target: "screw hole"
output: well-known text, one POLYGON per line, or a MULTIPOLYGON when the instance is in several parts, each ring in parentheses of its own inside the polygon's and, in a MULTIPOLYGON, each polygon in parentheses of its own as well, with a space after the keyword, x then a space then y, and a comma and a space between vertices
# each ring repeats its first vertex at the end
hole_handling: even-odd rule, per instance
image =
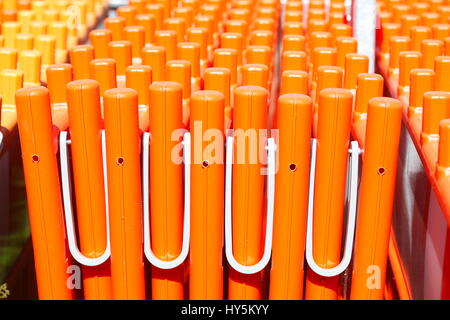
POLYGON ((205 168, 207 168, 209 166, 209 162, 206 160, 205 159, 202 163, 202 167, 205 168))
POLYGON ((119 165, 123 165, 124 163, 124 158, 122 157, 118 157, 116 161, 117 164, 119 165))
POLYGON ((378 170, 378 174, 380 175, 384 175, 386 170, 385 169, 384 167, 379 167, 378 170))
POLYGON ((293 172, 296 171, 297 167, 296 164, 292 163, 289 165, 289 170, 293 172))
POLYGON ((39 162, 40 159, 38 155, 33 155, 32 157, 32 161, 35 163, 39 162))

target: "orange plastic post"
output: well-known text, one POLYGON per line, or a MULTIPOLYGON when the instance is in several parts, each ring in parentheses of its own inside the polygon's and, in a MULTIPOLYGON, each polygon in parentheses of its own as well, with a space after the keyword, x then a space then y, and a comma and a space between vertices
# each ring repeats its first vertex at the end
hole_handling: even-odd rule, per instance
POLYGON ((109 17, 104 20, 104 22, 105 28, 110 30, 111 31, 112 39, 113 41, 117 41, 124 40, 124 36, 123 31, 125 27, 125 18, 118 16, 114 17, 109 17))
POLYGON ((13 48, 0 48, 0 70, 9 69, 16 69, 17 61, 17 50, 13 48))
POLYGON ((105 91, 109 89, 117 87, 116 72, 116 63, 114 59, 106 58, 102 59, 95 59, 91 61, 90 66, 90 78, 96 80, 99 84, 100 91, 100 95, 103 97, 105 91))
POLYGON ((166 53, 166 48, 159 46, 154 46, 150 47, 144 47, 142 53, 143 61, 142 61, 144 65, 149 65, 152 69, 152 77, 154 81, 161 81, 165 80, 165 75, 166 53))
POLYGON ((282 95, 290 93, 294 93, 307 95, 309 90, 308 89, 308 82, 309 76, 307 72, 301 71, 287 70, 282 72, 280 90, 280 94, 282 95))
POLYGON ((69 123, 68 117, 67 102, 66 86, 69 82, 73 80, 72 70, 72 65, 68 64, 55 64, 47 67, 46 71, 47 83, 47 87, 49 91, 52 114, 52 120, 53 124, 59 128, 59 130, 67 130, 69 123))
POLYGON ((214 90, 222 93, 224 97, 225 126, 224 124, 225 130, 231 128, 232 116, 232 108, 230 96, 231 91, 230 84, 230 71, 225 68, 209 68, 205 70, 204 83, 205 90, 214 90))
POLYGON ((115 88, 105 91, 104 96, 104 104, 107 166, 108 182, 108 201, 110 217, 111 247, 111 268, 113 292, 113 299, 129 299, 136 300, 145 299, 145 287, 142 234, 142 209, 140 159, 140 146, 138 116, 138 99, 136 90, 125 88, 115 88))
MULTIPOLYGON (((150 87, 150 115, 149 130, 151 134, 150 145, 150 189, 151 235, 151 243, 154 254, 160 259, 168 261, 177 257, 181 251, 183 220, 183 170, 181 161, 173 158, 174 152, 178 147, 181 135, 176 135, 177 140, 172 136, 179 130, 184 127, 182 120, 182 86, 176 82, 154 82, 150 87)), ((163 270, 152 266, 152 299, 184 299, 184 266, 182 265, 172 270, 163 270)))
MULTIPOLYGON (((313 252, 316 263, 323 268, 329 268, 334 267, 339 263, 341 255, 341 246, 344 211, 344 201, 347 171, 348 148, 350 137, 350 129, 352 110, 353 95, 349 90, 328 88, 321 91, 319 99, 319 112, 317 137, 318 141, 315 177, 313 219, 313 252)), ((325 278, 316 274, 309 268, 307 274, 305 298, 309 300, 323 299, 328 300, 338 299, 338 284, 339 276, 325 278)))
POLYGON ((129 5, 131 6, 126 5, 128 6, 122 6, 116 9, 116 13, 118 17, 123 17, 125 20, 125 25, 127 26, 131 26, 135 25, 135 17, 137 13, 137 11, 136 7, 129 5))
POLYGON ((398 92, 399 97, 403 95, 409 96, 410 78, 410 74, 411 70, 419 68, 422 57, 421 53, 417 51, 402 51, 399 56, 399 69, 398 92))
POLYGON ((331 24, 329 30, 333 37, 332 42, 333 45, 335 45, 336 41, 337 38, 342 37, 351 37, 352 35, 352 28, 350 25, 343 23, 334 23, 336 24, 331 24))
POLYGON ((366 124, 368 108, 368 104, 371 99, 377 97, 383 97, 384 79, 380 74, 366 73, 360 73, 357 78, 357 86, 355 102, 355 108, 353 116, 353 133, 355 138, 359 141, 364 141, 365 134, 366 130, 366 124))
POLYGON ((343 86, 344 71, 342 68, 334 66, 320 66, 317 71, 317 84, 314 92, 311 93, 311 97, 313 98, 314 107, 313 112, 313 136, 317 138, 318 117, 319 99, 320 93, 323 89, 332 88, 342 88, 343 86))
MULTIPOLYGON (((95 80, 85 80, 73 81, 67 84, 67 93, 73 173, 77 215, 80 249, 85 256, 92 258, 100 257, 106 248, 106 213, 105 193, 101 138, 102 122, 101 115, 99 85, 95 80)), ((83 274, 84 293, 86 299, 112 299, 110 265, 108 261, 103 264, 95 267, 82 266, 83 274)))
POLYGON ((312 55, 311 64, 312 70, 311 68, 312 73, 311 78, 312 81, 317 81, 317 71, 320 66, 334 66, 336 65, 336 61, 337 55, 336 49, 332 48, 318 47, 313 50, 312 55))
POLYGON ((439 40, 435 40, 428 39, 421 41, 421 51, 422 53, 421 68, 434 69, 434 61, 437 56, 441 56, 442 55, 444 50, 443 43, 443 42, 439 40))
POLYGON ((80 45, 73 47, 70 51, 70 61, 72 65, 73 69, 73 79, 76 80, 85 79, 89 79, 89 66, 91 61, 94 57, 94 47, 90 45, 80 45))
POLYGON ((440 121, 446 119, 448 116, 448 111, 450 104, 450 93, 443 91, 429 91, 424 93, 423 98, 423 113, 422 124, 421 141, 422 145, 423 145, 431 141, 437 141, 439 133, 439 125, 440 121))
POLYGON ((151 67, 144 65, 139 66, 129 66, 126 71, 126 87, 133 89, 137 92, 138 96, 139 114, 139 127, 142 132, 148 131, 149 121, 149 92, 148 88, 152 82, 152 71, 151 67))
POLYGON ((439 91, 446 91, 450 92, 450 82, 447 77, 450 73, 450 57, 448 56, 440 56, 435 58, 435 89, 439 91))
POLYGON ((301 51, 284 51, 282 54, 280 71, 290 70, 305 71, 307 70, 307 56, 305 52, 301 51))
POLYGON ((402 109, 401 103, 397 100, 389 98, 374 98, 369 101, 367 127, 365 140, 357 222, 351 289, 351 299, 383 299, 386 276, 386 270, 391 224, 392 210, 394 197, 399 139, 401 127, 402 109))
POLYGON ((444 41, 445 38, 449 36, 450 36, 450 25, 448 24, 434 24, 432 27, 432 35, 433 39, 444 41))
POLYGON ((266 46, 248 46, 245 52, 245 63, 250 64, 263 64, 271 68, 273 56, 271 48, 266 46))
POLYGON ((450 119, 446 119, 439 122, 439 136, 440 134, 438 153, 438 158, 435 175, 439 182, 444 181, 444 186, 446 181, 448 181, 450 164, 450 152, 449 148, 450 136, 450 119))
POLYGON ((336 38, 336 49, 337 51, 336 64, 338 67, 345 68, 345 58, 347 54, 352 53, 357 53, 357 49, 358 45, 357 39, 356 39, 352 37, 340 37, 336 38))
POLYGON ((126 68, 132 64, 132 55, 131 42, 123 40, 125 41, 113 41, 109 43, 108 47, 109 53, 109 58, 115 59, 116 65, 116 73, 117 77, 118 87, 122 87, 125 81, 124 77, 126 73, 126 68))
POLYGON ((17 66, 19 70, 23 71, 24 81, 24 86, 40 86, 40 79, 41 61, 42 55, 40 51, 34 50, 25 50, 20 52, 19 53, 18 63, 17 66))
POLYGON ((141 26, 127 26, 124 30, 125 39, 129 41, 131 43, 131 47, 133 62, 140 63, 141 61, 142 48, 145 46, 145 28, 141 26))
POLYGON ((200 76, 200 44, 193 42, 179 42, 177 46, 177 59, 189 61, 191 68, 191 88, 192 92, 194 92, 202 89, 203 85, 202 80, 200 76))
POLYGON ((357 82, 357 78, 359 74, 368 72, 369 64, 369 60, 368 56, 359 54, 347 54, 345 58, 345 67, 344 84, 344 88, 352 90, 356 89, 357 82))
POLYGON ((394 36, 398 36, 400 33, 400 24, 396 23, 384 23, 382 26, 382 33, 381 51, 384 55, 385 54, 389 53, 390 49, 390 42, 392 37, 394 36))
POLYGON ((175 31, 177 36, 176 35, 177 42, 183 42, 185 39, 186 23, 185 19, 181 18, 172 17, 164 20, 164 29, 167 30, 171 30, 175 31))
POLYGON ((262 45, 270 47, 274 47, 274 35, 272 31, 262 30, 255 30, 250 33, 250 37, 249 41, 250 45, 262 45))
POLYGON ((260 64, 246 64, 242 66, 242 84, 245 86, 259 86, 269 90, 270 86, 269 79, 269 69, 266 65, 260 64))
POLYGON ((195 27, 199 27, 206 28, 208 32, 208 46, 212 49, 213 47, 217 47, 218 41, 218 34, 215 32, 216 28, 216 24, 213 17, 208 15, 197 15, 194 19, 194 25, 195 27))
MULTIPOLYGON (((262 173, 263 165, 266 161, 260 155, 259 148, 264 148, 267 140, 259 131, 266 129, 268 108, 267 103, 268 93, 264 88, 256 86, 242 86, 235 89, 234 126, 235 133, 232 190, 232 195, 233 253, 238 263, 245 265, 252 265, 260 260, 262 253, 262 241, 264 218, 264 186, 265 177, 262 173)), ((253 299, 262 299, 262 272, 249 275, 240 274, 230 267, 229 271, 228 298, 232 300, 253 299)))
POLYGON ((270 275, 270 286, 269 299, 303 299, 304 256, 306 233, 306 221, 308 201, 310 157, 310 149, 312 110, 312 99, 305 95, 297 94, 284 94, 278 100, 277 126, 279 142, 277 147, 279 163, 276 178, 273 241, 272 256, 272 265, 270 275))
POLYGON ((18 51, 27 50, 31 50, 33 49, 33 45, 34 39, 32 34, 26 33, 19 33, 15 35, 15 37, 14 41, 15 47, 18 51))
POLYGON ((445 41, 445 54, 446 56, 450 56, 450 37, 446 37, 444 43, 445 41))
POLYGON ((304 33, 304 28, 303 23, 299 22, 286 21, 284 25, 283 32, 284 35, 303 35, 304 33))
POLYGON ((73 293, 67 284, 68 276, 68 268, 71 262, 67 256, 61 195, 58 168, 53 132, 49 96, 48 90, 43 87, 27 87, 17 91, 16 96, 18 123, 23 161, 31 231, 33 246, 38 293, 40 299, 73 299, 73 293))
POLYGON ((412 27, 420 25, 421 21, 419 16, 415 14, 406 14, 401 17, 400 25, 401 23, 401 35, 404 36, 410 36, 410 31, 412 27))
POLYGON ((283 52, 286 51, 305 51, 305 37, 302 35, 284 35, 282 41, 282 48, 283 52))
POLYGON ((221 35, 220 42, 220 46, 221 48, 232 49, 236 50, 237 56, 237 64, 238 66, 242 65, 242 54, 244 42, 243 43, 243 38, 242 34, 238 33, 230 33, 226 32, 228 33, 222 33, 221 35))
POLYGON ((177 82, 182 85, 183 91, 183 112, 182 110, 183 118, 183 124, 187 127, 189 123, 190 113, 190 106, 191 84, 191 65, 189 61, 181 60, 174 60, 166 62, 166 72, 167 80, 177 82))
POLYGON ((410 29, 411 46, 411 50, 416 51, 420 51, 421 49, 421 42, 426 39, 430 39, 431 37, 431 28, 424 26, 415 26, 410 29))
POLYGON ((410 50, 410 39, 409 37, 399 36, 394 36, 390 38, 389 45, 389 74, 396 74, 398 73, 399 63, 399 55, 402 51, 406 51, 410 50))
POLYGON ((245 20, 227 20, 225 26, 225 31, 223 32, 232 33, 239 33, 243 35, 245 37, 248 33, 248 22, 245 20))
POLYGON ((144 33, 145 45, 149 45, 154 43, 154 35, 156 27, 156 25, 155 16, 151 14, 138 14, 136 17, 136 24, 143 27, 144 29, 144 33))
POLYGON ((317 71, 317 83, 316 92, 314 96, 315 98, 314 103, 318 104, 319 97, 320 93, 323 89, 332 88, 342 88, 343 86, 344 71, 342 68, 335 66, 320 66, 317 71))
POLYGON ((190 241, 189 298, 195 300, 216 299, 223 299, 223 278, 222 253, 224 218, 224 96, 216 91, 203 90, 192 94, 191 99, 191 117, 190 130, 192 135, 193 147, 191 155, 191 201, 191 237, 190 241), (213 141, 214 151, 210 150, 213 141))
POLYGON ((141 0, 130 0, 129 3, 129 5, 134 6, 136 9, 136 13, 139 14, 143 14, 145 11, 145 2, 141 0))
POLYGON ((94 48, 94 58, 96 59, 103 58, 107 58, 108 56, 108 45, 112 40, 112 32, 108 29, 98 29, 96 30, 92 30, 89 34, 89 39, 91 44, 94 48))
POLYGON ((309 49, 312 53, 313 52, 315 48, 324 47, 331 47, 332 43, 332 34, 328 32, 320 31, 315 31, 310 34, 309 39, 309 49))
POLYGON ((287 10, 285 13, 284 17, 284 21, 289 22, 302 22, 303 20, 303 12, 299 10, 287 10))
POLYGON ((431 27, 439 22, 439 14, 438 14, 435 12, 426 12, 421 15, 422 19, 422 24, 431 28, 431 27))
POLYGON ((435 76, 435 72, 431 69, 413 69, 410 73, 410 93, 409 100, 408 115, 411 116, 416 113, 421 113, 423 105, 423 94, 434 89, 435 76))
POLYGON ((174 9, 173 7, 172 13, 173 17, 177 18, 181 18, 184 19, 186 27, 191 26, 193 21, 193 9, 189 7, 175 7, 174 9))
POLYGON ((205 69, 209 66, 211 58, 208 49, 208 31, 206 28, 198 27, 187 28, 187 41, 192 42, 198 43, 200 46, 200 64, 201 74, 203 75, 205 69))
POLYGON ((39 35, 35 37, 35 49, 41 52, 42 56, 41 75, 42 80, 46 82, 45 74, 45 70, 47 66, 55 63, 55 49, 56 41, 54 36, 50 35, 39 35))
POLYGON ((177 41, 177 34, 175 31, 171 30, 160 30, 155 32, 155 45, 164 47, 166 51, 166 60, 168 61, 176 59, 177 41))
POLYGON ((232 89, 237 86, 238 82, 238 57, 236 49, 229 49, 223 48, 214 50, 213 66, 215 67, 226 68, 230 70, 230 81, 232 89))
POLYGON ((158 3, 151 3, 146 6, 146 9, 147 13, 152 14, 155 18, 155 29, 157 30, 161 30, 163 25, 164 15, 164 7, 162 4, 158 3))

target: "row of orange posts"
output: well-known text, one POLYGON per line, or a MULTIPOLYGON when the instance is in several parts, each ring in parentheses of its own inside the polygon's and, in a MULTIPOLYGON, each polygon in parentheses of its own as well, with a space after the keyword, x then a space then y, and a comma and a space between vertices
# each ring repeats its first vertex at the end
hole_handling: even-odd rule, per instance
POLYGON ((0 3, 1 28, 0 39, 0 92, 2 99, 2 104, 0 120, 5 136, 4 143, 9 133, 17 127, 17 119, 14 94, 16 90, 26 86, 38 86, 46 82, 46 68, 56 63, 63 63, 67 61, 69 49, 78 44, 84 42, 89 31, 94 28, 105 15, 109 2, 102 0, 79 0, 75 1, 59 0, 5 0, 0 3))
POLYGON ((344 1, 311 0, 306 7, 301 1, 251 0, 132 0, 104 21, 105 28, 89 32, 89 44, 75 46, 69 51, 70 62, 46 67, 46 86, 26 86, 15 93, 39 295, 41 299, 276 299, 384 299, 393 295, 386 289, 390 233, 402 109, 400 101, 383 96, 384 77, 369 72, 369 57, 358 53, 358 45, 348 21, 344 1), (83 296, 69 285, 73 266, 81 266, 83 296), (357 170, 360 156, 363 169, 357 170))
MULTIPOLYGON (((427 231, 439 227, 445 234, 450 222, 449 166, 449 151, 450 83, 446 77, 450 68, 450 1, 400 1, 387 0, 377 2, 380 25, 380 38, 377 56, 380 71, 387 80, 387 87, 392 96, 397 97, 402 103, 402 112, 406 130, 411 138, 413 148, 420 159, 429 189, 422 197, 427 197, 422 215, 428 220, 427 231), (430 199, 436 199, 436 205, 432 205, 430 199)), ((443 283, 436 286, 434 290, 429 290, 430 298, 448 299, 450 294, 445 283, 447 266, 450 257, 447 251, 439 258, 441 271, 434 272, 434 276, 430 276, 429 282, 433 283, 436 276, 441 277, 443 283)), ((448 248, 448 240, 445 235, 442 244, 433 243, 433 245, 448 248)), ((403 249, 393 240, 396 255, 403 249)), ((404 281, 407 294, 412 295, 408 281, 404 281)), ((408 266, 402 265, 403 270, 408 266)))

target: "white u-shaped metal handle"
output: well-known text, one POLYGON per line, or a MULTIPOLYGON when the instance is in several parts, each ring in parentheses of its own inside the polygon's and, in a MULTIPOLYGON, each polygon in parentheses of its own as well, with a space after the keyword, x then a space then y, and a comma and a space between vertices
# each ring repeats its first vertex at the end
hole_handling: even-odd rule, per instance
POLYGON ((233 145, 234 137, 228 136, 226 144, 226 178, 225 201, 225 251, 228 262, 233 269, 243 274, 254 274, 264 269, 269 262, 271 257, 272 245, 273 221, 275 182, 275 156, 276 146, 275 141, 272 137, 267 140, 268 164, 267 210, 266 233, 264 253, 260 261, 253 265, 247 266, 240 264, 235 258, 233 253, 232 234, 232 174, 233 152, 233 145))
POLYGON ((72 209, 71 192, 71 187, 69 175, 68 145, 69 143, 67 138, 68 132, 64 131, 60 132, 59 141, 61 174, 63 203, 66 228, 69 250, 74 259, 81 264, 87 266, 97 266, 105 262, 109 258, 111 253, 110 248, 110 234, 109 219, 108 196, 108 187, 106 157, 106 142, 105 131, 102 129, 102 154, 104 178, 105 199, 106 225, 107 244, 105 250, 101 256, 94 258, 89 258, 82 254, 78 248, 72 209))
POLYGON ((184 223, 183 232, 182 249, 178 257, 169 261, 162 260, 155 256, 151 248, 150 220, 149 207, 149 173, 150 133, 144 132, 142 140, 143 145, 142 178, 143 202, 144 253, 149 262, 155 267, 166 270, 176 268, 184 262, 189 252, 190 230, 190 172, 191 150, 191 140, 190 133, 186 132, 183 137, 183 150, 184 172, 184 223))
POLYGON ((313 254, 313 215, 314 193, 315 175, 317 143, 317 139, 312 139, 311 148, 311 162, 309 187, 308 210, 307 226, 306 249, 306 259, 309 266, 316 274, 325 277, 333 277, 338 275, 345 271, 350 263, 352 256, 354 236, 356 221, 357 193, 359 164, 359 156, 361 152, 356 141, 351 141, 350 156, 350 183, 348 195, 349 200, 349 209, 347 229, 344 252, 342 260, 336 267, 330 268, 322 268, 315 262, 313 254))

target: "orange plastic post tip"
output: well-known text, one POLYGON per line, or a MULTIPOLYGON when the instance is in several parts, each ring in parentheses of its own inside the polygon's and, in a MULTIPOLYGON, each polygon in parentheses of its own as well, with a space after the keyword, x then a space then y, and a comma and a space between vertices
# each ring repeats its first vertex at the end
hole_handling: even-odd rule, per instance
POLYGON ((166 51, 165 47, 158 46, 154 46, 150 47, 144 47, 142 51, 143 60, 143 64, 152 67, 152 76, 154 81, 163 81, 165 78, 166 51))
POLYGON ((282 72, 281 81, 280 94, 296 93, 299 94, 308 94, 308 83, 309 77, 307 72, 301 71, 286 70, 282 72))
POLYGON ((111 41, 108 46, 109 57, 116 61, 116 72, 118 76, 125 75, 127 67, 132 64, 132 56, 131 41, 111 41))

